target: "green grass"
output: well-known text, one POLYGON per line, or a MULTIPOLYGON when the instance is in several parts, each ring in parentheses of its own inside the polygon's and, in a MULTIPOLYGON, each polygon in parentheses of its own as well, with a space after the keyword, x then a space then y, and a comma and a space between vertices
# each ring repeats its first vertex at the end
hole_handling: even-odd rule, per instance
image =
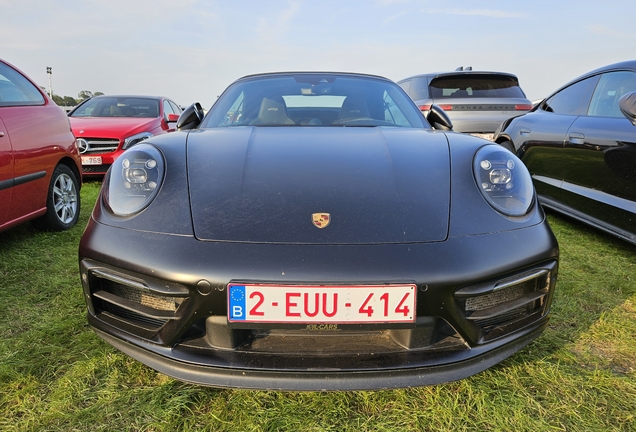
POLYGON ((40 233, 25 225, 0 234, 0 431, 117 431, 122 430, 165 431, 182 430, 243 431, 301 430, 306 431, 528 431, 636 431, 636 248, 552 213, 548 217, 561 245, 561 265, 549 329, 531 345, 497 366, 468 379, 449 384, 413 389, 370 392, 292 393, 213 389, 186 384, 159 374, 115 350, 93 334, 87 325, 77 263, 77 246, 100 184, 87 182, 82 190, 83 203, 80 224, 66 233, 40 233))

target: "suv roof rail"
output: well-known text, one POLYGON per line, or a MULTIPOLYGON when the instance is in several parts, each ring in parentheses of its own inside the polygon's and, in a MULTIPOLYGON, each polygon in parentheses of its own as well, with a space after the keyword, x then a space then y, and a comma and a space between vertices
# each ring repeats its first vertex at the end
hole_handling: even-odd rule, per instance
POLYGON ((469 66, 465 67, 461 66, 457 68, 456 67, 455 71, 471 71, 473 70, 472 66, 469 66))

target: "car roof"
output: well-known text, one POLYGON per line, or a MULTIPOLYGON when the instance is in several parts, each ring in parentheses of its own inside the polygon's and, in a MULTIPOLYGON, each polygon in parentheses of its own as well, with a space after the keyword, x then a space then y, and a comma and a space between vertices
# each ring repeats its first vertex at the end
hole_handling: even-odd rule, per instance
POLYGON ((116 95, 118 94, 113 95, 107 94, 109 95, 100 95, 91 97, 91 99, 102 98, 132 98, 153 99, 170 99, 168 98, 163 96, 159 96, 137 95, 130 95, 126 94, 122 95, 116 95))
POLYGON ((381 76, 369 74, 360 73, 344 72, 322 71, 289 71, 287 72, 273 72, 253 74, 247 75, 240 78, 236 80, 236 82, 240 81, 263 77, 289 76, 296 75, 331 75, 344 76, 366 78, 379 79, 387 81, 394 82, 386 78, 381 76))
POLYGON ((627 69, 636 70, 636 60, 631 60, 629 61, 625 61, 612 64, 601 67, 586 73, 569 82, 575 82, 586 77, 592 76, 597 74, 614 70, 623 70, 627 69))
POLYGON ((569 81, 565 84, 559 87, 554 91, 549 94, 546 98, 542 99, 542 101, 548 98, 557 93, 563 89, 577 82, 595 75, 611 71, 622 70, 631 70, 636 71, 636 60, 628 60, 630 61, 625 61, 603 66, 588 72, 573 79, 569 81))
POLYGON ((487 71, 471 70, 467 71, 466 70, 462 71, 457 71, 435 72, 420 74, 412 76, 402 79, 397 82, 403 82, 403 81, 415 78, 435 78, 449 76, 474 75, 493 75, 513 77, 513 78, 518 79, 516 75, 507 72, 487 71))

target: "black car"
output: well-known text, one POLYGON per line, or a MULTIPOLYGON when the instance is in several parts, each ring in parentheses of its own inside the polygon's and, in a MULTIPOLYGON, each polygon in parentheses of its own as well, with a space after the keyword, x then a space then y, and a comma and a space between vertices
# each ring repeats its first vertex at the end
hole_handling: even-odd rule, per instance
POLYGON ((517 154, 527 166, 532 176, 541 203, 545 206, 601 229, 636 245, 636 129, 631 120, 634 116, 634 107, 628 103, 628 93, 636 91, 636 61, 628 61, 603 67, 586 74, 572 81, 541 102, 529 113, 504 122, 496 133, 494 140, 517 154), (621 111, 620 100, 624 97, 624 112, 621 111))
MULTIPOLYGON (((337 73, 277 73, 243 77, 228 87, 204 118, 200 105, 192 105, 179 117, 178 132, 149 138, 126 151, 110 168, 78 251, 90 325, 103 340, 159 371, 185 381, 221 387, 298 390, 340 390, 406 387, 446 382, 473 375, 507 358, 538 336, 547 326, 558 266, 558 246, 535 196, 530 176, 520 160, 496 144, 462 134, 433 129, 399 85, 378 76, 337 73)), ((428 119, 444 130, 450 126, 440 109, 433 108, 428 119)))

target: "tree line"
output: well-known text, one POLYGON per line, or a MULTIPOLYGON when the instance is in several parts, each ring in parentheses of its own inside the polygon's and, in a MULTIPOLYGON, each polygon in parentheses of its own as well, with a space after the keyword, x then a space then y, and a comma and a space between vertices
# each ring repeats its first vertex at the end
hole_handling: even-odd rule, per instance
POLYGON ((53 101, 59 106, 63 106, 70 107, 78 105, 81 102, 94 96, 105 95, 101 92, 93 92, 86 90, 84 90, 78 93, 78 98, 74 98, 70 96, 61 96, 54 94, 52 96, 53 101))

